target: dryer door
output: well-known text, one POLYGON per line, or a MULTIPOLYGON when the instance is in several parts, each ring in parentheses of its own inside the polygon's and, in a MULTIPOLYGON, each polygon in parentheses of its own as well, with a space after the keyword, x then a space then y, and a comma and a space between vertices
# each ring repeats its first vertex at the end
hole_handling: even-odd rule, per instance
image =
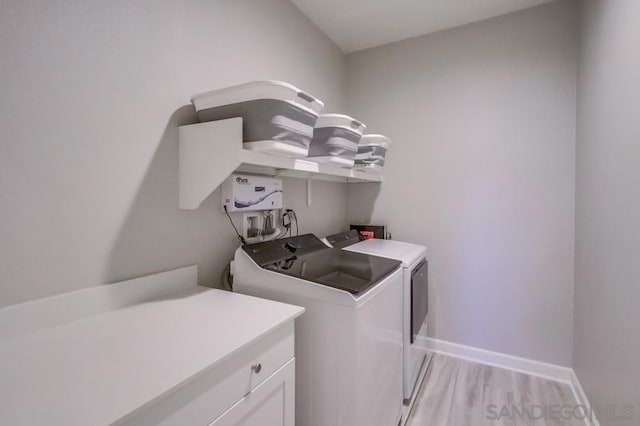
POLYGON ((413 269, 411 277, 411 335, 410 342, 413 344, 418 333, 428 314, 428 264, 425 258, 424 260, 413 269))

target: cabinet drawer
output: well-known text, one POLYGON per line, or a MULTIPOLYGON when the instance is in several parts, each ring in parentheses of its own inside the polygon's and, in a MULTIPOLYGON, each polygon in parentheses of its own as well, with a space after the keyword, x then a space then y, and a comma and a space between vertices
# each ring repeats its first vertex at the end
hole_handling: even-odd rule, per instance
POLYGON ((209 426, 233 426, 237 425, 250 426, 261 426, 265 425, 274 426, 294 426, 295 418, 295 360, 292 359, 226 411, 209 426))
POLYGON ((116 424, 131 425, 208 425, 225 411, 249 393, 275 372, 292 359, 294 355, 294 333, 293 322, 290 322, 269 333, 236 354, 232 354, 224 361, 211 369, 207 370, 180 386, 172 392, 157 399, 121 420, 116 424))

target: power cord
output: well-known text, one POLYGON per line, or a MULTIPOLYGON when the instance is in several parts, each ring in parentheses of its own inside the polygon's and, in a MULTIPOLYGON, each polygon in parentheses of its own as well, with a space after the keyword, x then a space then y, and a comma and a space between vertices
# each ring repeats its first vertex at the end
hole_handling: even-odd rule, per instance
POLYGON ((285 234, 284 232, 285 238, 288 231, 290 237, 293 236, 292 222, 295 221, 296 235, 297 237, 299 234, 299 226, 296 212, 291 209, 285 209, 285 213, 282 216, 282 225, 285 229, 285 234))
POLYGON ((287 233, 291 233, 291 218, 289 214, 287 209, 281 218, 281 222, 284 229, 284 232, 282 237, 280 238, 287 238, 287 233))
POLYGON ((299 227, 297 215, 295 211, 291 210, 293 217, 295 221, 296 232, 296 236, 300 235, 299 234, 299 227))
POLYGON ((231 216, 230 216, 226 205, 223 206, 223 207, 226 214, 233 228, 237 235, 237 239, 239 240, 242 245, 246 245, 247 243, 245 239, 238 231, 235 225, 232 220, 231 216))

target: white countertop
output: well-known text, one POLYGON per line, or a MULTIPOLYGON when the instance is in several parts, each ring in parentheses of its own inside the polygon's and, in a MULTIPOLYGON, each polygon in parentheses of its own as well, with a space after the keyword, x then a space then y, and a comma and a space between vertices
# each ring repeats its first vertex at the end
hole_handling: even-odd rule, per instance
POLYGON ((195 287, 171 297, 112 310, 0 342, 0 423, 13 425, 28 424, 110 424, 145 404, 192 379, 204 370, 217 364, 243 349, 262 335, 302 314, 303 308, 209 288, 195 287))

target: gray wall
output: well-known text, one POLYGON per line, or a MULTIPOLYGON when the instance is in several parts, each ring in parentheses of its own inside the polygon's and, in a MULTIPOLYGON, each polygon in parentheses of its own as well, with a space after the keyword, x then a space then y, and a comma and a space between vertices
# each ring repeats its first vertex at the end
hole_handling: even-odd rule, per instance
MULTIPOLYGON (((236 245, 233 232, 219 208, 219 192, 214 193, 198 211, 180 211, 177 207, 177 126, 197 121, 188 100, 192 94, 254 79, 276 79, 288 81, 325 100, 329 111, 341 110, 345 104, 345 58, 338 49, 287 0, 219 0, 95 2, 79 1, 5 0, 0 15, 0 227, 0 306, 195 263, 200 266, 200 283, 216 284, 236 245)), ((286 204, 298 210, 303 230, 324 234, 342 230, 346 218, 345 185, 314 183, 314 207, 307 208, 304 181, 285 180, 286 204)))
POLYGON ((601 408, 598 413, 601 425, 637 425, 640 418, 640 341, 638 331, 640 316, 640 127, 638 103, 640 99, 640 25, 640 2, 635 0, 597 1, 583 1, 579 71, 577 153, 575 328, 574 368, 591 402, 597 405, 617 404, 617 414, 621 414, 622 404, 635 404, 635 421, 618 421, 601 408))
POLYGON ((428 245, 430 263, 430 337, 567 366, 572 362, 572 307, 573 303, 576 41, 575 11, 573 2, 559 1, 517 13, 357 53, 348 56, 349 111, 369 125, 369 132, 387 134, 393 141, 385 171, 385 183, 379 187, 349 185, 349 220, 354 221, 387 223, 394 238, 428 245))

